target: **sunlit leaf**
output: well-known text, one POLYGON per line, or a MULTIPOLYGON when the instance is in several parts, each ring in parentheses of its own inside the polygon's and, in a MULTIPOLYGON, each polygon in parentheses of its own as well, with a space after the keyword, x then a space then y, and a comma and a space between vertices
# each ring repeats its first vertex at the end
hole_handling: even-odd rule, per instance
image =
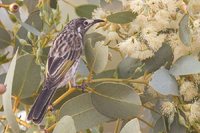
POLYGON ((34 55, 27 54, 20 57, 17 61, 14 75, 13 88, 13 94, 22 98, 24 98, 32 96, 34 92, 36 92, 39 88, 41 80, 40 70, 40 66, 35 63, 35 59, 34 55))
POLYGON ((80 17, 92 18, 92 13, 94 10, 95 9, 98 7, 95 5, 87 4, 89 5, 82 5, 75 8, 76 14, 80 17))
POLYGON ((131 120, 127 123, 126 124, 122 129, 120 132, 121 133, 133 133, 133 131, 136 133, 141 133, 140 126, 139 122, 137 118, 135 118, 131 120))
POLYGON ((168 70, 163 67, 160 68, 160 69, 153 73, 155 74, 152 75, 152 79, 149 83, 150 86, 152 87, 158 92, 164 95, 174 95, 178 96, 179 95, 178 86, 176 79, 172 76, 170 74, 168 70))
POLYGON ((74 123, 74 121, 71 116, 63 116, 56 125, 55 129, 54 129, 53 133, 67 133, 65 132, 70 133, 76 133, 76 129, 74 123))
POLYGON ((136 18, 137 14, 132 12, 133 11, 122 11, 124 12, 120 12, 112 14, 108 16, 107 15, 107 20, 113 23, 121 24, 125 24, 131 22, 136 18))
POLYGON ((15 67, 16 65, 17 55, 18 51, 17 51, 11 62, 10 67, 9 65, 9 69, 6 76, 5 83, 3 84, 7 85, 6 89, 7 88, 5 93, 4 93, 2 97, 3 101, 3 105, 4 111, 6 118, 6 119, 8 122, 9 126, 11 126, 12 131, 16 133, 19 133, 19 127, 17 122, 16 119, 15 115, 12 110, 12 88, 14 76, 15 67))
POLYGON ((140 112, 142 108, 140 98, 137 93, 134 92, 132 88, 124 84, 119 83, 115 83, 105 82, 107 83, 102 83, 96 86, 94 90, 98 93, 93 93, 91 94, 92 102, 96 109, 102 114, 111 118, 122 118, 127 119, 131 117, 137 116, 140 112))
POLYGON ((185 15, 184 15, 179 24, 179 35, 180 39, 183 43, 184 45, 189 46, 191 44, 192 38, 190 28, 188 22, 189 24, 189 15, 187 14, 185 15))
POLYGON ((85 52, 86 60, 88 64, 89 69, 94 71, 95 73, 99 73, 103 71, 107 64, 108 60, 108 47, 100 44, 96 45, 96 42, 101 41, 105 38, 105 37, 98 33, 92 33, 87 35, 86 34, 85 41, 85 52))
POLYGON ((0 49, 2 49, 10 45, 11 43, 11 38, 8 32, 4 29, 0 27, 0 49))
POLYGON ((140 70, 139 67, 141 67, 143 63, 138 59, 133 58, 129 57, 128 57, 124 59, 119 63, 117 70, 118 72, 118 77, 121 78, 137 78, 141 76, 141 74, 142 76, 144 72, 142 68, 140 70))
POLYGON ((112 120, 111 119, 105 116, 104 116, 97 111, 93 105, 91 99, 91 94, 87 93, 80 95, 71 99, 64 103, 60 110, 60 118, 61 118, 66 115, 68 115, 72 117, 74 121, 77 132, 78 131, 85 129, 87 129, 91 127, 93 127, 101 123, 108 121, 112 120))
POLYGON ((172 75, 176 76, 183 75, 187 75, 200 73, 200 61, 199 63, 198 59, 196 59, 190 55, 186 55, 188 56, 183 56, 178 59, 172 66, 170 70, 169 70, 172 75))

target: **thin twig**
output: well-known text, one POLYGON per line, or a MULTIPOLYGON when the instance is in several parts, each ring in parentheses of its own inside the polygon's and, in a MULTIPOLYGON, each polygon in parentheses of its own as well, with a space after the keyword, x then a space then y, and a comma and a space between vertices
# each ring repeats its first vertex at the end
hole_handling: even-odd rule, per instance
POLYGON ((114 128, 114 133, 119 133, 120 129, 120 124, 121 126, 120 121, 122 121, 118 118, 116 122, 115 129, 114 128))
POLYGON ((94 79, 90 81, 90 83, 103 82, 120 82, 133 83, 146 84, 147 86, 148 82, 148 81, 138 79, 132 80, 134 79, 122 79, 108 78, 103 78, 99 79, 94 79))

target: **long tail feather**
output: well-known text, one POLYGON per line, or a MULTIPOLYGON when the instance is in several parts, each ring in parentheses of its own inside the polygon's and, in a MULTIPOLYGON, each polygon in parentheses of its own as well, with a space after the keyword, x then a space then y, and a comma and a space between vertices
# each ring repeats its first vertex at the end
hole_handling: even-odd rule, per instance
POLYGON ((52 99, 52 97, 53 97, 56 90, 57 89, 49 88, 45 87, 40 93, 32 107, 27 118, 28 120, 32 120, 35 123, 40 123, 42 120, 45 114, 52 99))

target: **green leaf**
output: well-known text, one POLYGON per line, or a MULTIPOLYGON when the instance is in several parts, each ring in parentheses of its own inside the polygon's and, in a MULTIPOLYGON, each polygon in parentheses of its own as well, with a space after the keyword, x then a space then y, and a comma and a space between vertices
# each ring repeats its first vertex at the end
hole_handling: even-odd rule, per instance
POLYGON ((95 5, 88 4, 86 5, 77 6, 75 9, 76 14, 80 17, 92 18, 92 13, 94 10, 95 9, 98 7, 95 5))
POLYGON ((41 77, 40 73, 41 71, 40 66, 35 63, 35 59, 34 55, 26 54, 28 55, 24 55, 19 58, 18 59, 16 65, 14 76, 13 89, 13 94, 20 97, 21 99, 26 98, 32 96, 34 92, 35 92, 39 89, 41 80, 41 77))
POLYGON ((187 133, 187 131, 186 127, 185 127, 179 123, 178 119, 178 115, 176 113, 173 123, 172 122, 171 127, 169 133, 187 133))
POLYGON ((156 55, 151 58, 143 61, 144 65, 145 63, 144 68, 145 72, 149 72, 149 73, 153 72, 157 70, 162 66, 166 66, 164 67, 169 68, 171 65, 174 57, 173 54, 172 47, 171 49, 170 45, 164 43, 160 49, 154 54, 156 55))
POLYGON ((165 133, 166 132, 167 133, 167 130, 165 124, 164 117, 162 117, 158 120, 157 121, 153 129, 153 132, 156 133, 165 133))
POLYGON ((108 83, 103 83, 96 86, 94 90, 98 93, 93 93, 91 94, 92 102, 95 107, 98 111, 104 115, 114 119, 116 118, 129 119, 129 118, 137 116, 141 111, 142 108, 141 103, 140 97, 134 92, 132 88, 124 84, 119 83, 115 83, 107 82, 108 83))
POLYGON ((57 0, 50 0, 50 7, 54 9, 58 8, 57 7, 57 0))
POLYGON ((113 78, 115 74, 116 71, 112 69, 113 70, 107 70, 93 76, 94 79, 107 78, 113 78))
POLYGON ((35 11, 39 10, 37 7, 38 1, 34 0, 23 0, 23 2, 26 6, 30 15, 32 13, 35 11))
POLYGON ((96 42, 104 40, 105 37, 98 33, 93 33, 86 35, 85 40, 85 52, 86 60, 88 64, 89 69, 94 71, 95 73, 99 73, 103 71, 107 64, 108 60, 108 47, 103 45, 98 44, 97 46, 96 43, 96 42))
POLYGON ((71 116, 63 116, 56 125, 55 129, 54 129, 53 133, 67 133, 65 132, 70 133, 76 133, 76 129, 74 123, 74 121, 71 116))
POLYGON ((104 116, 97 111, 93 105, 91 99, 91 94, 87 93, 80 95, 71 99, 64 103, 60 110, 60 118, 61 118, 66 115, 68 115, 72 117, 74 121, 77 132, 78 131, 90 128, 100 124, 101 123, 108 121, 112 120, 111 119, 105 116, 104 116))
POLYGON ((18 49, 17 51, 11 62, 10 67, 9 65, 9 69, 6 76, 5 83, 3 84, 7 85, 7 87, 6 91, 3 95, 2 97, 3 101, 3 105, 4 111, 6 118, 7 121, 9 126, 11 126, 11 130, 16 133, 19 133, 19 128, 18 124, 16 120, 16 117, 12 110, 12 88, 14 76, 14 73, 16 64, 18 49))
POLYGON ((118 11, 118 12, 123 10, 123 6, 121 1, 117 0, 114 0, 110 3, 108 3, 104 0, 100 0, 101 9, 102 7, 103 9, 103 10, 115 12, 118 11))
POLYGON ((124 59, 119 63, 117 70, 118 72, 118 77, 121 78, 137 78, 143 75, 144 72, 143 69, 139 69, 139 67, 141 67, 143 63, 138 59, 133 58, 129 57, 128 57, 124 59))
POLYGON ((77 74, 81 75, 81 77, 85 77, 89 75, 89 71, 86 65, 83 60, 84 59, 81 59, 78 66, 77 70, 77 74))
POLYGON ((29 129, 25 132, 28 133, 39 133, 40 129, 36 126, 32 125, 31 128, 27 128, 29 129))
POLYGON ((136 133, 141 133, 140 126, 139 122, 137 118, 135 118, 131 120, 127 123, 126 124, 122 129, 120 132, 121 133, 133 133, 133 131, 136 133))
POLYGON ((6 77, 6 73, 4 73, 0 75, 0 83, 4 83, 6 77))
POLYGON ((107 20, 113 23, 122 24, 126 24, 131 22, 136 18, 137 14, 132 12, 133 11, 122 11, 124 12, 120 12, 112 14, 108 16, 107 15, 107 20))
POLYGON ((172 75, 176 76, 187 75, 200 73, 200 61, 199 63, 198 59, 196 59, 190 55, 186 55, 188 56, 183 56, 178 59, 172 66, 170 70, 169 70, 172 75))
MULTIPOLYGON (((26 24, 27 24, 33 27, 37 30, 36 32, 36 34, 38 34, 41 33, 39 31, 42 31, 43 27, 43 23, 39 15, 40 12, 38 11, 34 11, 36 12, 31 13, 28 18, 24 23, 25 23, 25 25, 21 27, 17 33, 17 34, 19 37, 20 38, 26 40, 28 40, 27 33, 28 33, 27 29, 29 29, 26 24), (39 32, 40 33, 37 33, 37 31, 39 32)), ((31 31, 34 32, 35 32, 35 31, 31 31)))
POLYGON ((26 23, 20 22, 21 25, 28 31, 32 33, 37 36, 40 36, 41 35, 40 31, 37 30, 37 29, 30 25, 26 23))
POLYGON ((161 94, 166 95, 173 95, 177 96, 179 95, 178 86, 176 79, 172 76, 170 74, 168 70, 163 67, 160 68, 160 69, 153 73, 155 74, 152 75, 152 79, 149 83, 149 85, 155 89, 155 90, 161 94))
POLYGON ((7 53, 3 55, 0 54, 0 65, 1 65, 10 61, 12 59, 8 59, 7 56, 9 53, 7 53))
POLYGON ((188 22, 189 24, 189 15, 187 14, 185 15, 184 15, 179 24, 179 35, 180 39, 184 45, 189 46, 191 44, 192 38, 191 32, 189 26, 188 22))
POLYGON ((4 29, 0 27, 0 49, 1 49, 5 48, 11 44, 11 38, 9 33, 4 29))

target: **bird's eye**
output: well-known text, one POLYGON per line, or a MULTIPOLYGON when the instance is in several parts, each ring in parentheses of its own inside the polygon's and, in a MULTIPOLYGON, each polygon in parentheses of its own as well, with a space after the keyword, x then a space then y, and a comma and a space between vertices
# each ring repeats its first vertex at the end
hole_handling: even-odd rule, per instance
POLYGON ((83 24, 85 25, 87 25, 90 24, 86 21, 85 20, 83 24))

